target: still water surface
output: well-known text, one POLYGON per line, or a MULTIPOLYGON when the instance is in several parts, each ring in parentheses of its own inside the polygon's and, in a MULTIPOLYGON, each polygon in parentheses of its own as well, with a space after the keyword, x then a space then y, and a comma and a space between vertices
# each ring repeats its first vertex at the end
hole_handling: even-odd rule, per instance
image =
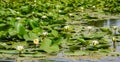
POLYGON ((91 25, 99 27, 107 27, 116 26, 120 26, 120 19, 107 19, 109 20, 105 20, 93 21, 89 22, 88 25, 91 25))

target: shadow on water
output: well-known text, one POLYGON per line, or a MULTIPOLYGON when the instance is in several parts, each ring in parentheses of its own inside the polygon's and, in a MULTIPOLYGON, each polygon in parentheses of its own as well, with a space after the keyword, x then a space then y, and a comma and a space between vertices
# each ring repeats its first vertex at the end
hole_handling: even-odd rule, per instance
POLYGON ((107 27, 116 26, 120 26, 120 19, 107 19, 109 20, 105 20, 93 21, 88 22, 88 25, 90 25, 98 27, 107 27))

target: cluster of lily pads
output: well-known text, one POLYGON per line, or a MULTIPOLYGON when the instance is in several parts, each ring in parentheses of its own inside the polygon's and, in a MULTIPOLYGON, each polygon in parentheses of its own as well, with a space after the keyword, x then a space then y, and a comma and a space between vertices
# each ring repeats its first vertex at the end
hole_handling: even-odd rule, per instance
MULTIPOLYGON (((1 4, 0 5, 1 10, 0 11, 0 49, 7 50, 17 50, 20 52, 18 53, 25 52, 42 52, 53 53, 53 52, 57 53, 62 50, 68 49, 73 52, 77 50, 91 50, 108 49, 110 46, 109 41, 105 39, 112 32, 108 29, 110 28, 99 28, 91 26, 76 26, 66 23, 67 22, 76 20, 80 19, 79 15, 80 16, 84 18, 86 16, 79 14, 82 13, 88 8, 94 11, 94 10, 101 9, 106 9, 107 11, 111 10, 110 11, 115 9, 118 13, 120 10, 118 9, 120 8, 113 5, 109 4, 106 5, 106 1, 103 0, 99 1, 100 0, 87 0, 62 0, 58 1, 52 0, 32 0, 34 1, 23 0, 17 1, 19 0, 8 0, 4 1, 0 1, 1 4), (81 13, 76 14, 73 12, 77 12, 79 11, 81 13), (109 7, 113 7, 113 9, 111 8, 106 8, 109 7)), ((114 4, 119 5, 117 0, 113 1, 107 1, 108 3, 113 2, 114 4)))

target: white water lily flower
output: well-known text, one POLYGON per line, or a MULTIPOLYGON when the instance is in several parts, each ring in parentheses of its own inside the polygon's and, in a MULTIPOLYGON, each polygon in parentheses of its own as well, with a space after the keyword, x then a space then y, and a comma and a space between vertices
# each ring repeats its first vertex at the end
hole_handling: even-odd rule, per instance
POLYGON ((63 11, 61 10, 57 11, 60 13, 63 11))
POLYGON ((25 48, 22 46, 18 46, 17 45, 16 50, 21 51, 25 48))
POLYGON ((64 29, 68 30, 70 27, 71 26, 64 26, 64 29))
POLYGON ((19 20, 22 18, 18 17, 15 19, 19 20))
POLYGON ((43 17, 40 17, 44 19, 48 17, 46 16, 42 16, 43 17))
POLYGON ((100 43, 96 40, 93 40, 92 43, 92 45, 96 45, 100 43))
POLYGON ((112 37, 112 40, 113 42, 117 40, 116 37, 112 37))
POLYGON ((96 6, 93 6, 94 9, 96 6))
POLYGON ((33 42, 35 44, 39 44, 39 39, 34 39, 33 42))
POLYGON ((115 31, 118 27, 119 26, 113 26, 113 28, 115 31))
POLYGON ((85 7, 81 7, 82 11, 84 8, 85 7))
POLYGON ((43 36, 47 36, 48 34, 48 32, 43 32, 43 34, 42 32, 43 36))
POLYGON ((86 27, 90 30, 91 28, 92 30, 92 26, 91 26, 86 27))
POLYGON ((69 16, 73 16, 74 15, 70 13, 69 16))

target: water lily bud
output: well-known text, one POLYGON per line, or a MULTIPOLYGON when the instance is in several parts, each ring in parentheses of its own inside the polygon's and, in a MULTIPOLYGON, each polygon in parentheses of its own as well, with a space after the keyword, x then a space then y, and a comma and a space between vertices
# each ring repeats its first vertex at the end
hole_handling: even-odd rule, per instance
POLYGON ((96 45, 100 43, 96 40, 93 40, 92 43, 94 45, 96 45))
POLYGON ((60 13, 63 11, 61 10, 57 11, 60 13))
POLYGON ((90 30, 92 29, 92 26, 90 26, 86 27, 90 30))
POLYGON ((66 30, 69 30, 70 28, 70 26, 64 26, 65 31, 66 30))
POLYGON ((16 50, 21 51, 25 48, 22 46, 18 46, 17 45, 16 50))
POLYGON ((81 7, 82 11, 84 8, 85 7, 81 7))
POLYGON ((113 36, 112 41, 116 41, 116 37, 114 37, 113 36))
POLYGON ((48 17, 47 16, 43 16, 40 18, 44 19, 48 17))
POLYGON ((73 16, 74 15, 70 13, 69 16, 73 16))
POLYGON ((18 20, 21 20, 21 18, 19 17, 15 18, 18 20))
POLYGON ((34 39, 33 42, 35 44, 39 44, 39 39, 34 39))
POLYGON ((96 6, 93 6, 94 9, 96 6))
POLYGON ((74 14, 69 14, 71 16, 74 14))
POLYGON ((113 29, 116 30, 117 30, 118 27, 117 26, 113 26, 113 29))
POLYGON ((43 32, 43 34, 42 32, 43 36, 47 36, 48 34, 48 32, 43 32))

